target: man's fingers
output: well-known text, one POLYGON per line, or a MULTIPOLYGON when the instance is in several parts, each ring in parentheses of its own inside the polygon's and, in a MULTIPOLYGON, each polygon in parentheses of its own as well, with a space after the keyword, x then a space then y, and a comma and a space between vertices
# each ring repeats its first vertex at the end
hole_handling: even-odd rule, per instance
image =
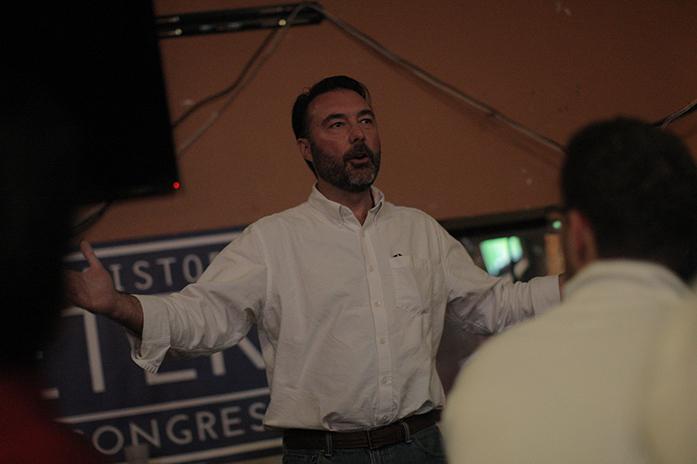
POLYGON ((98 267, 102 265, 93 250, 90 244, 86 240, 80 241, 80 247, 81 251, 85 257, 90 267, 98 267))

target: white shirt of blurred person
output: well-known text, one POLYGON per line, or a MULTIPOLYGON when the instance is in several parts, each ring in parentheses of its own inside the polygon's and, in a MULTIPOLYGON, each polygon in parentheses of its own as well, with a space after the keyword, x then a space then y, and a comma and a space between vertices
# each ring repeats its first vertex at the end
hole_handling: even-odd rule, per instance
POLYGON ((697 270, 697 168, 687 149, 676 137, 638 121, 620 118, 587 126, 571 140, 562 172, 562 198, 566 206, 562 236, 569 280, 565 286, 563 304, 537 319, 523 323, 486 342, 462 369, 449 396, 442 424, 449 463, 501 464, 596 463, 631 464, 651 462, 644 428, 645 390, 655 356, 657 335, 665 328, 672 309, 692 293, 685 282, 697 270))
MULTIPOLYGON (((695 437, 697 429, 697 296, 693 296, 677 306, 665 325, 658 338, 658 343, 648 376, 645 426, 648 437, 649 452, 652 462, 664 464, 691 464, 697 462, 697 441, 695 437)), ((694 282, 693 291, 697 292, 697 281, 694 282)))

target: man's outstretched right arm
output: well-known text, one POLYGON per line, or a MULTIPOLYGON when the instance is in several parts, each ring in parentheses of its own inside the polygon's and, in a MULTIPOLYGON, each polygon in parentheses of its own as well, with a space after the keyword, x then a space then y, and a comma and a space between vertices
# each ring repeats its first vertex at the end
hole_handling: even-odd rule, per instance
POLYGON ((115 289, 111 275, 101 263, 88 242, 82 240, 80 248, 88 263, 88 267, 81 272, 73 271, 67 271, 65 279, 66 296, 70 303, 85 309, 93 313, 106 316, 141 336, 143 329, 143 309, 138 299, 132 295, 120 292, 115 289))

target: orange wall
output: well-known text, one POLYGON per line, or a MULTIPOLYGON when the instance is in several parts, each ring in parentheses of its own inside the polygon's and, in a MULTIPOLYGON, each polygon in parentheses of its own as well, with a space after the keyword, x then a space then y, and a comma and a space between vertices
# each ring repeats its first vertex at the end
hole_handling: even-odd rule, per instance
MULTIPOLYGON (((383 167, 377 184, 392 202, 418 207, 439 219, 512 211, 543 206, 557 202, 557 177, 561 154, 534 142, 428 86, 385 61, 325 20, 319 25, 291 28, 258 74, 211 129, 178 160, 184 189, 173 195, 125 201, 115 204, 85 236, 96 242, 242 225, 305 200, 313 180, 296 148, 290 127, 290 108, 298 92, 325 76, 342 73, 363 81, 371 91, 382 137, 383 167)), ((695 54, 697 3, 689 0, 632 0, 432 1, 323 0, 325 8, 420 67, 527 126, 563 143, 576 128, 594 119, 622 114, 657 120, 697 98, 695 54)), ((191 103, 230 84, 268 31, 249 31, 160 41, 172 117, 180 115, 191 103)), ((156 6, 159 15, 274 4, 268 0, 220 1, 158 0, 156 6)), ((181 145, 218 107, 213 104, 175 130, 175 141, 181 145)), ((697 114, 671 126, 697 152, 697 114)))

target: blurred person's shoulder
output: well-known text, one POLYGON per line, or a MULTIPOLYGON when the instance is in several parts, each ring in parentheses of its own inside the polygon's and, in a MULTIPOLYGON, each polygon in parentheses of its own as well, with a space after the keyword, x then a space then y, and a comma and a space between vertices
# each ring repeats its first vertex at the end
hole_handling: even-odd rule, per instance
POLYGON ((24 378, 19 375, 13 375, 0 381, 0 394, 4 400, 0 404, 0 463, 10 463, 95 464, 109 462, 106 458, 95 450, 83 436, 55 420, 49 407, 41 399, 39 390, 35 388, 33 380, 24 378))

